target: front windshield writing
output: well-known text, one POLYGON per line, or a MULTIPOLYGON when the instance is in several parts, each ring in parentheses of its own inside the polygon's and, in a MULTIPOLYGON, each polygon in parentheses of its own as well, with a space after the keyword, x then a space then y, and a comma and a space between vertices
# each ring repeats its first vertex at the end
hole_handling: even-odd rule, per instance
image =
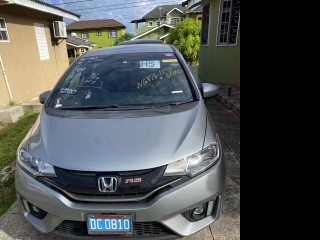
POLYGON ((152 105, 188 101, 193 101, 193 96, 188 81, 185 74, 176 58, 164 53, 145 53, 143 54, 125 54, 84 58, 80 60, 67 77, 61 86, 53 100, 52 106, 55 108, 70 107, 116 105, 152 105))

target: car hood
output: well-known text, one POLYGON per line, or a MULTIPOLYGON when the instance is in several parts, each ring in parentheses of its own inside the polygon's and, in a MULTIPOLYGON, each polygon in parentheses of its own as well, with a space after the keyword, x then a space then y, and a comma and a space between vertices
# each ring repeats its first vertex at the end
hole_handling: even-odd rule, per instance
POLYGON ((204 142, 206 127, 206 109, 201 101, 194 107, 185 111, 155 116, 128 118, 94 119, 83 119, 54 117, 47 114, 46 111, 42 111, 38 119, 30 136, 27 149, 31 154, 40 159, 57 167, 73 170, 82 171, 94 171, 98 172, 113 171, 130 171, 153 168, 165 165, 193 154, 201 150, 204 142))

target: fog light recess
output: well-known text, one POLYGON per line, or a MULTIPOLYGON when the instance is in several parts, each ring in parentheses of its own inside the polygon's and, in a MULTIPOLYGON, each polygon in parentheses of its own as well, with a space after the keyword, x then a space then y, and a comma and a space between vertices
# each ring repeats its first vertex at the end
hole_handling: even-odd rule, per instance
POLYGON ((26 200, 22 198, 21 199, 22 203, 26 211, 32 215, 33 216, 37 218, 42 220, 43 219, 46 217, 47 214, 48 213, 38 207, 32 204, 26 200))
POLYGON ((31 214, 35 217, 39 219, 44 219, 46 217, 47 213, 47 212, 28 202, 29 207, 30 211, 31 214))
POLYGON ((210 201, 206 203, 198 206, 190 210, 189 210, 182 213, 180 214, 189 221, 192 222, 196 222, 201 220, 211 215, 212 215, 215 203, 215 201, 210 201))

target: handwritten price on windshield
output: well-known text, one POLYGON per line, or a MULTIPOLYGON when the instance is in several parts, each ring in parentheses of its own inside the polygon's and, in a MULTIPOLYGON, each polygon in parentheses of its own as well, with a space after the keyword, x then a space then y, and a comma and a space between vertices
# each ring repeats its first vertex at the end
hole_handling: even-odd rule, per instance
POLYGON ((184 72, 180 69, 181 70, 173 70, 173 68, 169 67, 147 76, 137 83, 137 88, 138 90, 148 85, 153 81, 158 80, 164 80, 172 77, 178 75, 182 74, 184 72))

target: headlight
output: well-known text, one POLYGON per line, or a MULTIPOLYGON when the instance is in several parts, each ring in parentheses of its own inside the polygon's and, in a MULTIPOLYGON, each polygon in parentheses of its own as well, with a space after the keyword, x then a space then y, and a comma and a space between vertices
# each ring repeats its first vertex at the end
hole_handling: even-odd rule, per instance
POLYGON ((17 157, 19 165, 27 171, 31 173, 34 177, 41 176, 56 177, 55 171, 53 166, 33 156, 29 153, 23 149, 19 149, 18 152, 17 157))
POLYGON ((207 147, 201 151, 195 154, 188 157, 172 163, 168 165, 164 174, 164 176, 177 176, 186 175, 193 176, 198 174, 204 171, 215 164, 219 159, 220 157, 221 151, 221 147, 219 141, 215 142, 214 142, 207 147))

